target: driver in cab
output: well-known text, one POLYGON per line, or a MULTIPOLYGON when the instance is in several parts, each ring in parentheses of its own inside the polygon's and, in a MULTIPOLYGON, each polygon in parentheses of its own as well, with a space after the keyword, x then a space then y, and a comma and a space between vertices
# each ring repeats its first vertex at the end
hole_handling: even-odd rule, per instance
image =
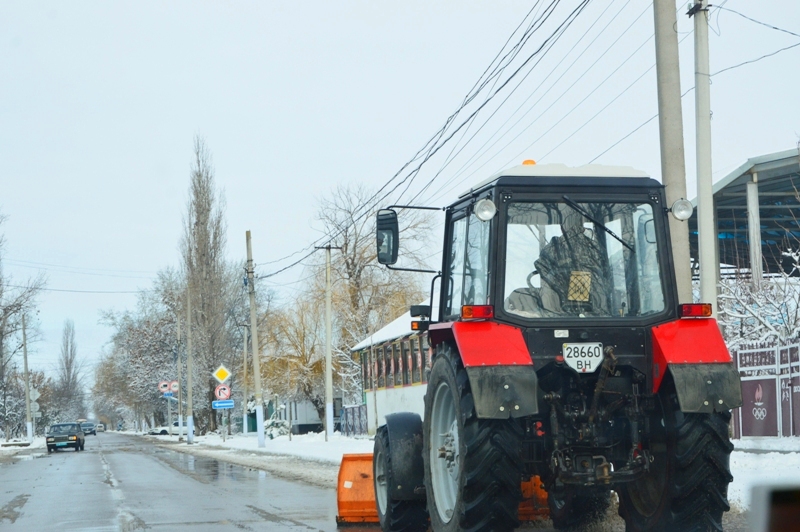
POLYGON ((607 261, 597 241, 587 236, 582 214, 565 205, 563 206, 561 226, 562 235, 553 237, 544 247, 534 265, 541 279, 541 304, 544 309, 555 314, 609 316, 610 310, 609 297, 613 288, 610 272, 608 272, 607 261))

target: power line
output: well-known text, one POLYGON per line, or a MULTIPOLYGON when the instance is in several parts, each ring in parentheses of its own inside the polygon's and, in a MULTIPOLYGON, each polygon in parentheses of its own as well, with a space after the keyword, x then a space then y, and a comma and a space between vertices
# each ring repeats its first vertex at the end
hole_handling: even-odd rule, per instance
POLYGON ((752 22, 766 27, 774 30, 792 35, 796 37, 800 37, 800 34, 775 26, 771 24, 760 21, 729 8, 722 7, 722 5, 716 7, 717 9, 731 12, 752 22))
MULTIPOLYGON (((37 289, 37 290, 53 292, 74 293, 104 294, 137 294, 145 292, 153 292, 154 290, 119 291, 86 290, 59 289, 42 287, 37 289)), ((7 286, 14 288, 24 289, 31 288, 26 286, 8 284, 7 286)))
MULTIPOLYGON (((362 213, 354 217, 351 223, 356 223, 369 213, 379 203, 395 192, 399 187, 408 182, 405 191, 411 185, 424 164, 444 146, 467 124, 471 122, 480 111, 510 83, 523 68, 545 48, 549 42, 561 32, 564 27, 568 27, 583 10, 590 0, 583 0, 543 43, 540 47, 529 56, 497 89, 492 91, 478 108, 449 135, 442 140, 445 134, 460 112, 486 87, 489 82, 502 74, 516 56, 533 33, 541 27, 554 11, 559 2, 552 2, 547 9, 528 29, 517 44, 507 52, 494 68, 489 76, 483 74, 476 84, 477 88, 473 87, 457 110, 449 116, 445 123, 417 152, 412 158, 408 161, 370 198, 364 202, 362 213), (419 159, 423 151, 422 161, 391 189, 378 198, 406 169, 419 159)), ((276 271, 258 276, 262 278, 272 277, 302 263, 313 254, 315 250, 311 250, 298 260, 276 271)), ((325 240, 329 242, 341 233, 343 229, 334 234, 327 234, 314 241, 313 245, 325 240)), ((303 250, 308 250, 310 246, 306 246, 303 250)), ((525 19, 533 12, 532 9, 525 19)), ((295 251, 291 256, 298 255, 295 251)), ((520 24, 514 32, 518 31, 520 24)), ((496 59, 489 66, 495 63, 496 59)))

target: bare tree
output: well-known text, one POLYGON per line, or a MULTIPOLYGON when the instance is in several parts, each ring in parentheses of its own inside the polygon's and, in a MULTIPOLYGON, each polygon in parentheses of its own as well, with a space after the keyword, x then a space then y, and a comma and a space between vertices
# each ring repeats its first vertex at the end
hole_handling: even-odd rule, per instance
POLYGON ((204 398, 205 402, 198 410, 206 415, 208 430, 216 430, 217 422, 210 403, 215 399, 214 390, 217 384, 211 375, 219 364, 231 362, 234 356, 231 350, 231 325, 230 302, 234 295, 235 285, 224 260, 226 242, 224 213, 225 201, 215 190, 214 172, 209 151, 201 138, 195 137, 194 156, 191 172, 189 195, 184 223, 184 233, 180 244, 184 269, 192 299, 193 313, 191 324, 195 349, 195 364, 199 399, 204 398))
MULTIPOLYGON (((32 312, 36 304, 36 298, 45 284, 44 277, 40 275, 19 284, 3 271, 2 262, 4 252, 5 236, 0 232, 0 401, 0 425, 5 433, 7 440, 11 435, 7 421, 16 415, 18 408, 17 403, 20 399, 15 392, 14 383, 14 356, 20 352, 22 348, 21 332, 22 328, 21 318, 23 314, 32 312)), ((0 215, 0 226, 5 219, 4 215, 0 215)), ((24 403, 24 395, 20 398, 24 403)))
POLYGON ((66 319, 63 329, 56 381, 58 400, 60 406, 60 419, 65 420, 73 420, 86 416, 86 404, 84 398, 83 382, 85 366, 78 356, 75 334, 74 322, 66 319))
MULTIPOLYGON (((365 187, 358 185, 343 185, 337 187, 330 196, 320 200, 318 219, 324 223, 327 234, 332 235, 331 246, 342 248, 332 254, 333 304, 335 308, 336 330, 334 337, 334 367, 344 400, 355 400, 360 392, 360 361, 351 358, 350 348, 374 331, 375 323, 387 323, 407 311, 410 305, 420 303, 425 297, 419 274, 389 270, 376 262, 377 250, 375 235, 375 217, 371 213, 364 215, 364 206, 374 194, 365 187)), ((425 266, 430 235, 430 218, 419 211, 408 210, 402 214, 402 240, 404 262, 412 266, 425 266)), ((324 294, 324 263, 318 262, 313 268, 314 275, 310 290, 317 294, 324 294)))

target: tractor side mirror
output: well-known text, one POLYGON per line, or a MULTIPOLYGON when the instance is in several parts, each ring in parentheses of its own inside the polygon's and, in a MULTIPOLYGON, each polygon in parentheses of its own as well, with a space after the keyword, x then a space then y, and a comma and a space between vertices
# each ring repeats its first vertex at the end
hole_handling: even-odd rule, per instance
POLYGON ((410 308, 410 313, 411 317, 416 317, 429 318, 431 315, 431 305, 411 305, 410 308))
POLYGON ((388 209, 382 209, 378 211, 376 225, 377 251, 377 258, 379 263, 385 265, 391 265, 397 262, 399 243, 399 230, 396 210, 388 209))
POLYGON ((655 224, 652 218, 645 222, 644 227, 644 233, 645 241, 650 244, 655 244, 656 242, 655 224))

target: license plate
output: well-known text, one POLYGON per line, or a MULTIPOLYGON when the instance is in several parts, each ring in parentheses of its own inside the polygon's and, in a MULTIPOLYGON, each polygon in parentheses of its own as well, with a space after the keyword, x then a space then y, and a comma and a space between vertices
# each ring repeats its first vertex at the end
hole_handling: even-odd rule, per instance
POLYGON ((55 445, 57 446, 63 446, 67 445, 67 442, 60 442, 55 445))
POLYGON ((564 343, 562 347, 562 354, 567 365, 579 372, 583 373, 588 372, 594 372, 601 366, 603 358, 603 351, 602 344, 598 342, 596 343, 564 343))

